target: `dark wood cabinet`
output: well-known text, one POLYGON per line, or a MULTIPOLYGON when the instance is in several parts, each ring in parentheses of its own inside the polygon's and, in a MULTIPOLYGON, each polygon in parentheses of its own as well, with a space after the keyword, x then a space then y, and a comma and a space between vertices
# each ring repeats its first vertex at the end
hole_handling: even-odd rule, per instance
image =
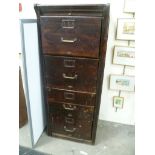
POLYGON ((98 117, 100 105, 100 101, 102 89, 102 85, 104 69, 106 50, 108 36, 109 16, 109 4, 103 4, 101 5, 80 5, 60 6, 38 5, 34 6, 37 16, 38 31, 40 52, 40 56, 44 94, 44 98, 47 109, 47 131, 48 135, 86 143, 94 144, 95 140, 98 117))

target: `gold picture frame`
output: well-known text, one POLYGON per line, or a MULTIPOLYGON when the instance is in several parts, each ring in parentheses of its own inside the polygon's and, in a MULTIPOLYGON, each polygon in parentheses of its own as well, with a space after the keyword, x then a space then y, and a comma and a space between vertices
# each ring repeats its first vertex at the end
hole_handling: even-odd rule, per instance
POLYGON ((114 64, 121 65, 131 66, 135 66, 135 49, 134 47, 120 46, 114 46, 113 57, 112 63, 114 64))
POLYGON ((119 18, 117 21, 117 28, 116 39, 121 40, 135 40, 135 19, 133 18, 119 18))
POLYGON ((124 12, 127 13, 135 13, 136 7, 136 0, 124 0, 124 12))
POLYGON ((124 101, 124 97, 117 96, 113 96, 113 107, 121 109, 123 109, 124 101))
POLYGON ((122 75, 117 75, 113 74, 111 75, 110 76, 110 80, 109 89, 111 90, 115 90, 119 91, 119 90, 123 91, 134 92, 135 90, 135 78, 134 76, 122 75))

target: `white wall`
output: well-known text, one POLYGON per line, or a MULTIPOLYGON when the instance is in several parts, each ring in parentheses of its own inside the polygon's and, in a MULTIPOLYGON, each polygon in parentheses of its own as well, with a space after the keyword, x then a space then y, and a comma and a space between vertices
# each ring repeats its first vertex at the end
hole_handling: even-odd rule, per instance
MULTIPOLYGON (((117 18, 131 18, 134 16, 131 14, 123 13, 124 4, 124 0, 119 0, 115 1, 111 1, 110 6, 110 18, 109 33, 107 50, 105 68, 104 74, 104 78, 102 90, 100 113, 99 118, 104 120, 134 125, 134 93, 132 92, 121 92, 121 96, 125 97, 124 98, 124 105, 123 109, 118 109, 116 113, 114 108, 113 107, 113 96, 118 96, 119 92, 117 91, 109 90, 109 75, 112 74, 123 74, 123 66, 116 65, 112 64, 112 58, 114 45, 117 45, 128 46, 128 41, 121 41, 115 40, 117 22, 117 18)), ((134 67, 126 67, 125 72, 126 75, 134 75, 134 67)), ((134 41, 130 41, 130 46, 134 46, 134 41)))
MULTIPOLYGON (((118 95, 118 91, 113 91, 108 89, 109 85, 109 75, 112 74, 122 74, 123 72, 123 66, 115 65, 112 64, 112 60, 113 50, 114 45, 119 45, 128 46, 128 41, 121 41, 115 40, 116 29, 117 23, 117 18, 128 18, 133 17, 133 15, 128 13, 123 13, 124 4, 124 0, 116 0, 118 1, 112 0, 95 0, 97 1, 89 0, 80 0, 76 2, 78 4, 88 4, 97 3, 99 4, 109 2, 110 4, 110 18, 109 33, 107 50, 105 67, 104 76, 103 86, 102 91, 101 104, 99 117, 100 119, 110 121, 133 125, 134 123, 134 93, 130 92, 121 92, 121 96, 125 97, 124 98, 124 105, 123 109, 118 109, 116 113, 113 107, 113 96, 117 96, 118 95)), ((75 2, 76 1, 70 0, 63 0, 63 2, 60 0, 55 1, 43 0, 34 0, 29 2, 25 0, 21 0, 23 7, 23 12, 24 13, 20 14, 20 18, 36 18, 36 16, 33 7, 33 3, 38 3, 47 4, 45 3, 54 4, 75 4, 75 2)), ((126 67, 125 74, 128 75, 134 75, 134 67, 126 67)), ((134 47, 134 41, 131 41, 129 45, 134 47)))

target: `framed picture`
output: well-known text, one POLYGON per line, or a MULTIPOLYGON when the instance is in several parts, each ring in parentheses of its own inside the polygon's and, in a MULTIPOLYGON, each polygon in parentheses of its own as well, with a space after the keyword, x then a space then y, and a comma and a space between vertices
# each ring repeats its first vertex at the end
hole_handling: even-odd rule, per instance
POLYGON ((121 40, 135 40, 135 19, 131 18, 123 19, 119 18, 117 22, 117 30, 116 39, 121 40))
POLYGON ((135 80, 134 76, 119 75, 110 75, 110 89, 113 90, 118 90, 127 91, 134 92, 135 86, 135 80))
POLYGON ((124 12, 129 13, 135 13, 136 5, 136 0, 124 0, 124 12))
POLYGON ((114 96, 113 99, 113 107, 117 108, 121 108, 122 110, 124 102, 124 97, 114 96))
POLYGON ((123 65, 134 66, 135 66, 135 48, 133 47, 127 47, 119 46, 115 46, 114 49, 113 60, 113 64, 123 65))

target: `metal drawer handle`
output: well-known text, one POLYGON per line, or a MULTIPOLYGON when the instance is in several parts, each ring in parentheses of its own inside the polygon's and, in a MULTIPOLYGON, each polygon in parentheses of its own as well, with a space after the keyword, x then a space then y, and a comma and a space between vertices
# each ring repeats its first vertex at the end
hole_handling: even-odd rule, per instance
POLYGON ((66 110, 76 110, 77 107, 75 105, 71 106, 73 105, 63 104, 63 108, 66 110))
POLYGON ((77 41, 77 38, 72 39, 68 40, 70 39, 65 39, 62 37, 61 36, 61 40, 62 42, 71 43, 75 43, 73 42, 77 41))
POLYGON ((77 79, 77 75, 76 74, 73 76, 66 76, 66 74, 64 73, 62 74, 63 78, 68 79, 77 79))
POLYGON ((69 129, 65 126, 64 125, 64 130, 68 132, 74 132, 76 129, 77 128, 69 129))
POLYGON ((72 26, 62 26, 62 28, 67 29, 74 29, 74 25, 72 26))
POLYGON ((65 99, 74 100, 75 96, 75 94, 73 93, 68 92, 64 92, 64 97, 65 99))

